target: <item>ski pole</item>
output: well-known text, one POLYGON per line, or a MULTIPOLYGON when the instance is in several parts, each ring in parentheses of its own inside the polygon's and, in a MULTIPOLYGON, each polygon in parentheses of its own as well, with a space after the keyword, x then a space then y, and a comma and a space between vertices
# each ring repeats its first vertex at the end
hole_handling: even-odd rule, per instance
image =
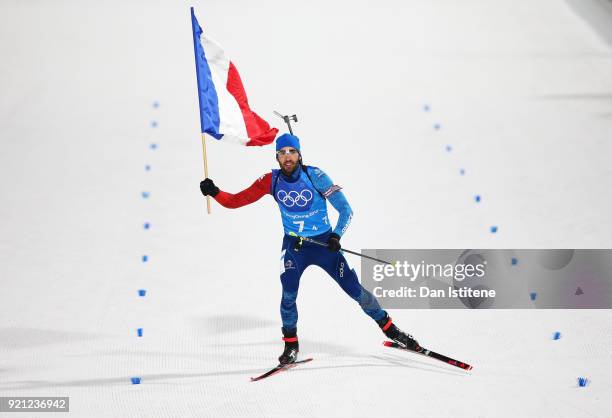
MULTIPOLYGON (((389 265, 393 265, 393 263, 383 260, 368 256, 361 253, 352 251, 344 248, 341 248, 342 251, 355 255, 389 265)), ((306 237, 300 236, 290 231, 289 235, 293 236, 303 241, 309 242, 315 244, 325 247, 328 247, 328 244, 306 237)))

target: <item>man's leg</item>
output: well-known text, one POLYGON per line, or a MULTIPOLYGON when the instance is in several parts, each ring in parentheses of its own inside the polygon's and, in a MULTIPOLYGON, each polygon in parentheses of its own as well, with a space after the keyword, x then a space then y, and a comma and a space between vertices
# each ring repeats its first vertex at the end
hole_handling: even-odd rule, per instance
POLYGON ((355 271, 349 267, 345 258, 341 252, 330 252, 326 249, 321 249, 318 259, 316 264, 323 268, 340 286, 348 295, 359 303, 364 312, 377 322, 378 325, 386 336, 406 348, 414 350, 418 347, 418 343, 412 336, 401 331, 393 322, 386 311, 382 310, 378 302, 374 296, 359 283, 357 275, 355 271))
POLYGON ((375 321, 379 321, 387 316, 386 312, 382 310, 378 302, 374 296, 359 283, 358 277, 354 269, 350 268, 343 254, 339 252, 331 252, 324 248, 318 250, 315 264, 323 268, 340 286, 352 299, 358 302, 363 311, 375 321))
POLYGON ((295 251, 290 247, 284 246, 281 255, 281 271, 280 278, 282 285, 282 295, 280 307, 281 316, 284 329, 291 331, 296 329, 298 318, 298 312, 296 304, 300 280, 303 270, 301 253, 295 251))
POLYGON ((280 307, 280 311, 283 325, 282 330, 285 347, 283 352, 279 359, 280 364, 286 364, 295 362, 299 351, 299 347, 297 335, 297 328, 298 312, 296 303, 301 275, 306 266, 301 250, 295 250, 295 241, 286 237, 283 241, 283 247, 280 260, 281 273, 280 277, 282 285, 282 295, 280 307))

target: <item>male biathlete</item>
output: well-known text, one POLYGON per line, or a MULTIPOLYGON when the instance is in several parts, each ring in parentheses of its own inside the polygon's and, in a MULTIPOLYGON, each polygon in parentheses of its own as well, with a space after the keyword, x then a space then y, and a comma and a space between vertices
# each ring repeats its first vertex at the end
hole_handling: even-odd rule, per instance
POLYGON ((276 159, 280 167, 260 177, 248 188, 236 194, 231 194, 220 190, 209 177, 199 184, 204 196, 209 195, 226 208, 238 208, 254 202, 267 194, 272 195, 279 207, 284 229, 281 257, 281 269, 282 296, 280 308, 284 346, 283 354, 278 358, 281 365, 296 362, 299 349, 297 330, 298 313, 296 303, 300 278, 305 269, 311 265, 316 265, 324 269, 352 299, 358 302, 363 311, 377 323, 387 337, 405 348, 413 350, 419 345, 415 339, 399 329, 370 292, 362 287, 354 270, 350 268, 341 251, 340 240, 350 223, 353 213, 346 198, 339 187, 320 168, 303 165, 298 136, 283 134, 276 141, 276 159), (327 211, 327 199, 339 213, 337 225, 332 230, 327 211), (301 240, 298 235, 327 243, 327 248, 301 240))

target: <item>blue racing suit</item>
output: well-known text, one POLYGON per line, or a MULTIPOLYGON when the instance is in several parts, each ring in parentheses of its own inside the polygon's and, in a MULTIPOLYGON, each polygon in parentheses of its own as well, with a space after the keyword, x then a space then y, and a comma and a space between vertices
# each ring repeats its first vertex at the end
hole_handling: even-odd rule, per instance
POLYGON ((342 252, 331 252, 328 248, 302 241, 291 234, 307 237, 326 243, 333 232, 341 237, 349 226, 353 214, 350 206, 339 186, 333 184, 332 180, 318 167, 298 166, 291 176, 285 176, 280 170, 276 169, 262 176, 248 188, 236 194, 220 191, 214 198, 222 205, 229 208, 236 208, 255 202, 266 194, 272 194, 279 207, 285 234, 283 240, 281 256, 281 272, 282 294, 280 310, 284 329, 288 331, 296 330, 298 317, 296 302, 301 276, 305 269, 312 265, 316 265, 324 269, 352 299, 356 301, 367 315, 376 321, 385 318, 386 312, 381 309, 375 297, 360 284, 356 272, 349 265, 342 252), (332 230, 327 211, 327 200, 340 213, 336 227, 332 230))

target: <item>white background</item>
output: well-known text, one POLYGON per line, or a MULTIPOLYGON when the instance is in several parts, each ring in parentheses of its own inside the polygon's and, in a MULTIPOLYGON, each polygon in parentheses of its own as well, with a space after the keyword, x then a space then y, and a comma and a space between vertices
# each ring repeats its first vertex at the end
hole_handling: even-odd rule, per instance
MULTIPOLYGON (((609 416, 612 410, 611 311, 391 310, 396 323, 426 346, 475 365, 471 374, 380 346, 383 335, 323 271, 313 268, 302 276, 299 300, 301 356, 314 356, 314 362, 255 384, 248 380, 274 365, 281 350, 278 265, 283 228, 272 198, 233 212, 214 203, 210 217, 198 188, 203 169, 188 2, 35 2, 5 1, 0 4, 0 192, 0 396, 71 396, 71 416, 288 416, 609 416), (592 381, 585 389, 576 386, 579 375, 592 381), (130 385, 131 376, 141 376, 142 385, 130 385), (137 297, 139 287, 148 289, 146 298, 137 297)), ((239 69, 254 110, 282 129, 272 110, 298 114, 304 161, 324 169, 344 190, 356 215, 342 243, 349 248, 609 248, 611 241, 612 67, 609 1, 417 0, 408 2, 241 1, 193 3, 204 31, 221 44, 239 69)), ((210 175, 223 190, 237 192, 275 166, 272 147, 249 149, 208 141, 210 175)))

